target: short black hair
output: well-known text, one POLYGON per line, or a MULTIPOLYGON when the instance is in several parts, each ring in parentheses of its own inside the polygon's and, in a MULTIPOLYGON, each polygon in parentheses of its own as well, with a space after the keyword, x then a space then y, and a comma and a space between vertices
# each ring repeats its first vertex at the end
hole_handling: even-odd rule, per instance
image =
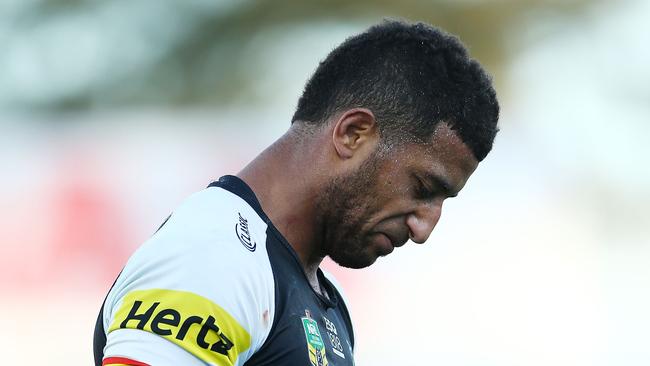
POLYGON ((361 107, 370 109, 375 116, 382 139, 392 141, 408 138, 421 142, 429 141, 437 125, 441 122, 447 123, 471 150, 479 161, 483 160, 490 151, 498 129, 497 125, 499 106, 490 78, 477 61, 469 57, 468 52, 459 39, 425 23, 407 23, 402 21, 387 20, 361 33, 348 39, 332 51, 320 64, 306 85, 292 120, 310 124, 322 124, 338 113, 351 108, 361 107))

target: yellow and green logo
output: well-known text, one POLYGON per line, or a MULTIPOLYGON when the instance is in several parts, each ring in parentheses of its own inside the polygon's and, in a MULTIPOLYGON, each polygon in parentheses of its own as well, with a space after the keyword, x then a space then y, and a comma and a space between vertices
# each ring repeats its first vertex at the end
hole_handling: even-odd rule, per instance
POLYGON ((317 322, 311 318, 309 311, 306 311, 306 316, 301 318, 302 323, 305 333, 310 362, 315 366, 327 366, 328 363, 325 350, 325 346, 319 330, 317 322))

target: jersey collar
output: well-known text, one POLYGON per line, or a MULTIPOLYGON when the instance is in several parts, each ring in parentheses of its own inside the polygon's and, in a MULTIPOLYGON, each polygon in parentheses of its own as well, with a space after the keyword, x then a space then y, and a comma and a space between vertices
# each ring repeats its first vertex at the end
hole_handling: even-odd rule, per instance
MULTIPOLYGON (((211 183, 208 187, 219 187, 225 189, 234 194, 240 197, 246 201, 268 225, 272 232, 292 255, 303 274, 305 273, 299 259, 293 248, 279 230, 273 224, 262 208, 260 203, 252 189, 240 178, 232 175, 226 175, 219 178, 219 180, 211 183)), ((320 268, 317 271, 317 275, 323 287, 327 293, 328 297, 323 296, 315 291, 314 292, 325 304, 328 307, 336 307, 338 303, 338 298, 337 291, 332 283, 327 279, 320 268)), ((305 274, 305 281, 307 279, 305 274)))

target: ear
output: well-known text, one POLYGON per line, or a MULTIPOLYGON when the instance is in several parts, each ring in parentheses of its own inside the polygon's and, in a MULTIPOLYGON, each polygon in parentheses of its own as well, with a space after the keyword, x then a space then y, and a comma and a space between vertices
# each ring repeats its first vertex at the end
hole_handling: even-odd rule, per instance
POLYGON ((379 139, 379 134, 375 118, 373 114, 369 109, 361 108, 355 108, 346 111, 337 119, 334 125, 332 133, 332 139, 333 145, 338 155, 343 159, 348 159, 354 156, 355 153, 366 148, 373 148, 379 139))

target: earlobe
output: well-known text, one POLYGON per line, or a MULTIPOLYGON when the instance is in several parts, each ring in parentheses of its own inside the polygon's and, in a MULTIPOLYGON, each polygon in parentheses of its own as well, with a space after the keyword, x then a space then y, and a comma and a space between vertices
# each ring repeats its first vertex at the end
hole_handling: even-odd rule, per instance
POLYGON ((346 159, 352 158, 357 151, 366 146, 375 142, 379 136, 374 115, 369 109, 361 108, 355 108, 346 111, 338 117, 334 125, 332 133, 332 142, 337 153, 341 158, 346 159))

